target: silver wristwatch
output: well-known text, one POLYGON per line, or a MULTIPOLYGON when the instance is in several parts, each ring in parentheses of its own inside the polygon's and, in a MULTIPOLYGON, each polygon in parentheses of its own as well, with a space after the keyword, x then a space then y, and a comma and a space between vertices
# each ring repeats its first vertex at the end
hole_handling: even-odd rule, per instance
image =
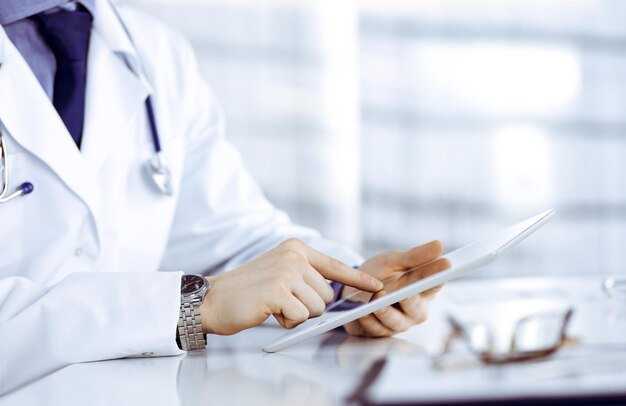
POLYGON ((200 309, 206 293, 210 288, 209 282, 203 277, 199 275, 183 275, 181 282, 181 301, 178 325, 178 335, 182 349, 187 351, 191 350, 202 349, 206 347, 206 342, 202 327, 200 309))

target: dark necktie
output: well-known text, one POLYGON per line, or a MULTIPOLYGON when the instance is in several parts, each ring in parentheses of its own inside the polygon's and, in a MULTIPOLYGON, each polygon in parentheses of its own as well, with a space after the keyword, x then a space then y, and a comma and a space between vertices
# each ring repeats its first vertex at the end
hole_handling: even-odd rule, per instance
POLYGON ((40 14, 32 17, 38 24, 40 32, 56 59, 56 72, 54 81, 53 104, 79 148, 81 143, 83 129, 86 80, 87 55, 92 24, 92 17, 90 13, 79 8, 75 11, 61 11, 49 14, 40 14))

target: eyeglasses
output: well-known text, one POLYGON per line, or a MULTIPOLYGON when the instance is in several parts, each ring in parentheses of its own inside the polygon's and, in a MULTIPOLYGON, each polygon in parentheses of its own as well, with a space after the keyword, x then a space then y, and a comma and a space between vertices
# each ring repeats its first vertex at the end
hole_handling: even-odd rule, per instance
POLYGON ((454 342, 461 339, 473 355, 485 365, 501 365, 541 359, 550 356, 566 345, 576 342, 567 337, 567 328, 573 314, 573 308, 561 313, 544 313, 527 316, 517 321, 507 348, 503 350, 497 349, 494 335, 486 323, 478 323, 466 326, 450 315, 448 319, 452 329, 444 345, 442 353, 434 359, 434 366, 441 369, 448 369, 458 365, 450 365, 445 359, 451 352, 454 342))

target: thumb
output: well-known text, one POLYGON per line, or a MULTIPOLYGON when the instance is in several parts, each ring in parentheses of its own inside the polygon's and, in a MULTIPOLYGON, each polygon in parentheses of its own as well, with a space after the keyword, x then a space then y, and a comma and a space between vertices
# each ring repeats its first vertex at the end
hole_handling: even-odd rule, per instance
POLYGON ((400 254, 399 259, 399 265, 405 269, 410 269, 422 265, 435 259, 442 255, 443 251, 443 245, 438 239, 430 242, 413 248, 400 254))

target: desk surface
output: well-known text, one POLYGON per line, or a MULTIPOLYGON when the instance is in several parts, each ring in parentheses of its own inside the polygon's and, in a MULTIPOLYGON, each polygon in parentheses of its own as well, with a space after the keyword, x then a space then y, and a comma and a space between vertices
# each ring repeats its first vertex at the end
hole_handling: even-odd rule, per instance
POLYGON ((71 365, 0 399, 0 406, 32 404, 94 405, 143 404, 157 405, 242 404, 268 405, 295 404, 319 405, 340 404, 362 384, 362 379, 380 359, 386 359, 386 365, 374 383, 368 386, 367 395, 372 401, 393 402, 413 401, 444 402, 465 399, 498 399, 536 394, 553 396, 570 395, 626 394, 626 299, 606 299, 600 289, 602 276, 566 278, 537 278, 457 281, 446 286, 432 305, 430 318, 427 322, 393 338, 385 339, 358 339, 339 332, 331 332, 275 354, 263 354, 259 348, 284 332, 275 325, 269 324, 229 337, 209 336, 209 349, 178 357, 127 359, 71 365), (511 314, 537 311, 556 306, 574 306, 575 312, 570 331, 582 344, 565 355, 570 360, 577 350, 588 355, 583 364, 558 364, 559 359, 537 365, 524 365, 514 369, 476 367, 463 374, 441 374, 432 368, 431 356, 438 353, 449 330, 444 318, 450 313, 476 318, 482 315, 509 320, 511 314))

